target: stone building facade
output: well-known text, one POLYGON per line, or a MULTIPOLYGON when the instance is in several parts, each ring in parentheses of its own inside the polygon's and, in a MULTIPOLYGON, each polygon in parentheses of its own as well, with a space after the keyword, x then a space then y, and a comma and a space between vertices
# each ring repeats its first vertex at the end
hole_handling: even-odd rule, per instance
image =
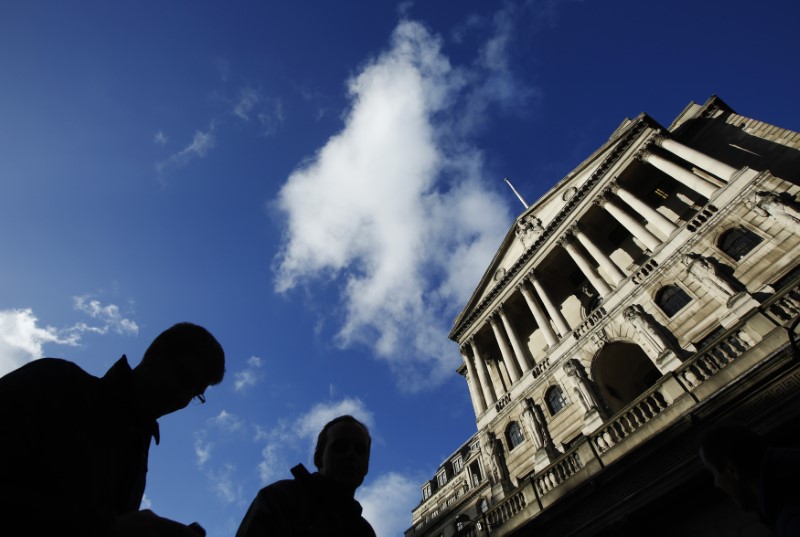
POLYGON ((793 351, 789 335, 800 311, 800 134, 739 115, 715 95, 702 105, 690 103, 667 129, 645 114, 624 121, 601 147, 518 217, 449 334, 464 358, 458 373, 465 377, 475 411, 477 430, 424 485, 406 536, 527 535, 732 535, 747 527, 753 536, 761 531, 756 522, 735 510, 714 489, 696 457, 698 437, 713 424, 732 421, 749 425, 775 443, 796 443, 800 412, 800 358, 793 351))

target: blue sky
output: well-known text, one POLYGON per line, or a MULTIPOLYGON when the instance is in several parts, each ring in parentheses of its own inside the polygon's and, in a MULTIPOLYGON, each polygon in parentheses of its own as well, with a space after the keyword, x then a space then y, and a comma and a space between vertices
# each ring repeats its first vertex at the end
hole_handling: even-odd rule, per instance
POLYGON ((124 352, 135 364, 154 335, 175 322, 187 319, 207 326, 224 345, 228 357, 226 381, 207 392, 208 402, 162 419, 162 444, 152 450, 147 502, 160 514, 186 522, 199 521, 213 537, 233 534, 255 492, 300 461, 310 467, 313 438, 327 418, 346 412, 365 418, 374 433, 371 471, 359 495, 379 535, 400 535, 408 525, 423 482, 476 428, 465 381, 454 372, 461 358, 446 334, 521 206, 501 181, 507 176, 531 203, 601 144, 623 119, 645 111, 667 126, 690 100, 702 102, 715 92, 741 114, 800 130, 796 26, 800 11, 797 2, 663 2, 546 0, 526 2, 430 1, 411 3, 305 0, 293 2, 78 2, 4 2, 0 8, 0 364, 0 374, 41 355, 67 357, 99 376, 124 352))

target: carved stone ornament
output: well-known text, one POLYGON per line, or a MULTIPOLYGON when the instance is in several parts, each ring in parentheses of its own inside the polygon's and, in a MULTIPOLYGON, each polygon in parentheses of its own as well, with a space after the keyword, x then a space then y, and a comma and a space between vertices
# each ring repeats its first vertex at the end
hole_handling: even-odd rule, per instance
POLYGON ((499 282, 505 275, 506 273, 506 269, 502 267, 499 267, 495 272, 493 278, 495 282, 499 282))
POLYGON ((515 229, 515 234, 526 248, 533 244, 538 237, 544 233, 544 228, 541 220, 534 215, 530 214, 520 220, 515 229))
POLYGON ((762 217, 768 217, 782 224, 790 230, 796 233, 800 233, 800 209, 791 201, 774 192, 761 191, 751 194, 745 204, 762 217))
POLYGON ((702 285, 708 291, 724 304, 731 298, 740 292, 729 279, 718 271, 714 263, 708 258, 694 254, 685 254, 682 259, 682 263, 687 266, 689 274, 698 280, 702 285))
POLYGON ((562 197, 563 201, 568 201, 574 197, 577 193, 577 188, 573 186, 569 188, 563 193, 562 197))

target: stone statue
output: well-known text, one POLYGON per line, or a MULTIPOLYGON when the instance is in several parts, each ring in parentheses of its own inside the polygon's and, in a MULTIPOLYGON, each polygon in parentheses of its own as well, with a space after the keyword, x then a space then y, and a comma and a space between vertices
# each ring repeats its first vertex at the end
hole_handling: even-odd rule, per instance
POLYGON ((657 358, 663 353, 671 349, 671 345, 668 339, 666 338, 662 327, 655 322, 644 310, 640 304, 633 304, 625 309, 623 313, 624 317, 635 329, 639 342, 644 348, 647 353, 653 358, 657 358))
POLYGON ((725 277, 718 272, 714 264, 707 258, 697 255, 687 254, 682 257, 683 264, 687 266, 689 274, 696 278, 705 288, 724 304, 727 304, 730 299, 740 293, 725 277))
POLYGON ((753 193, 747 201, 747 205, 755 212, 761 216, 765 217, 769 217, 785 226, 790 230, 796 233, 800 233, 800 211, 795 205, 784 199, 778 193, 763 191, 753 193))
POLYGON ((586 412, 588 412, 598 407, 597 399, 595 393, 592 383, 587 374, 582 364, 577 359, 570 359, 565 364, 563 368, 567 375, 573 379, 574 383, 574 392, 583 406, 586 412))
POLYGON ((544 228, 540 219, 531 214, 525 217, 518 223, 514 234, 518 237, 525 247, 529 247, 544 231, 544 228))
POLYGON ((509 473, 506 464, 502 442, 497 438, 493 432, 487 432, 487 447, 491 459, 494 478, 495 483, 509 482, 509 473))
POLYGON ((534 412, 533 403, 531 399, 527 398, 525 401, 525 408, 523 412, 524 422, 529 432, 534 444, 534 448, 537 450, 544 446, 544 439, 536 419, 534 412))

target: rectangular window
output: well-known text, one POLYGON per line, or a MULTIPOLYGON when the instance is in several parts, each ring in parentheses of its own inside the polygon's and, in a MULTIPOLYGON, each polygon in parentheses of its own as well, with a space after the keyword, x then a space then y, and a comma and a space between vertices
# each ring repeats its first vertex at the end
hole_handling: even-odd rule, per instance
POLYGON ((460 472, 463 468, 463 461, 461 456, 459 456, 453 460, 452 464, 454 473, 456 473, 460 472))
POLYGON ((423 500, 427 500, 431 495, 431 485, 428 483, 423 487, 422 492, 423 496, 423 500))
POLYGON ((443 486, 447 481, 447 476, 445 471, 443 471, 438 474, 437 475, 437 482, 439 486, 443 486))

